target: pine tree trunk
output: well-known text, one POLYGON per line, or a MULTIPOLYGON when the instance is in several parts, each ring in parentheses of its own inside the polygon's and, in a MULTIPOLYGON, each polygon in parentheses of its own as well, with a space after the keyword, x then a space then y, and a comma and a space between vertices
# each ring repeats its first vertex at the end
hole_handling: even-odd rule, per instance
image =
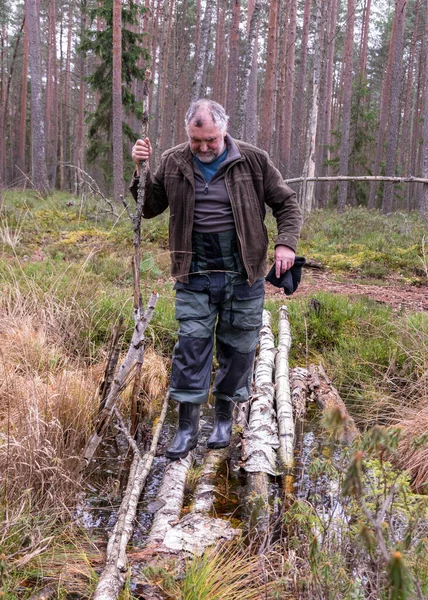
MULTIPOLYGON (((86 87, 85 83, 86 65, 86 56, 81 52, 79 62, 79 105, 77 121, 76 143, 77 175, 79 185, 82 183, 80 170, 84 170, 85 166, 85 97, 86 87)), ((86 0, 81 0, 81 36, 87 27, 87 23, 86 0)))
MULTIPOLYGON (((319 88, 320 82, 321 60, 320 33, 322 22, 322 0, 316 0, 316 23, 314 45, 313 87, 312 94, 312 104, 310 116, 309 129, 308 150, 303 172, 303 177, 314 177, 316 161, 316 138, 319 107, 319 88)), ((305 212, 311 212, 314 200, 314 182, 306 182, 303 186, 301 202, 304 208, 305 212)))
MULTIPOLYGON (((256 35, 253 52, 253 61, 250 76, 247 103, 247 109, 245 133, 245 139, 246 141, 255 145, 257 142, 257 95, 258 69, 258 43, 260 19, 258 21, 256 35)), ((247 33, 248 36, 250 28, 252 14, 255 4, 255 0, 250 0, 248 8, 247 33)))
MULTIPOLYGON (((342 117, 341 140, 339 159, 339 175, 348 175, 348 171, 350 148, 349 140, 350 136, 351 109, 352 91, 353 57, 353 35, 354 37, 355 7, 354 0, 348 0, 347 23, 345 38, 344 56, 343 60, 344 64, 344 76, 343 80, 344 90, 344 98, 342 110, 342 117)), ((338 211, 341 212, 344 210, 347 200, 348 182, 339 182, 338 203, 338 211)))
MULTIPOLYGON (((376 140, 376 147, 372 170, 372 176, 380 175, 380 167, 384 154, 383 150, 387 123, 388 111, 391 88, 391 79, 393 66, 397 19, 394 18, 391 35, 387 67, 382 84, 382 90, 380 104, 380 110, 379 125, 376 140)), ((368 208, 372 209, 376 207, 377 183, 371 182, 368 203, 368 208)))
POLYGON ((220 104, 225 105, 226 99, 227 66, 226 55, 225 17, 226 15, 226 0, 218 0, 217 5, 217 18, 215 44, 214 78, 213 81, 213 99, 219 102, 220 104))
MULTIPOLYGON (((330 173, 330 167, 324 164, 330 160, 330 154, 332 122, 333 82, 336 29, 338 6, 338 0, 331 0, 329 7, 329 18, 327 38, 327 50, 325 76, 324 93, 325 100, 323 109, 321 135, 322 153, 320 161, 321 165, 320 174, 328 176, 330 173)), ((330 187, 329 183, 319 185, 319 207, 326 207, 330 195, 330 187)))
MULTIPOLYGON (((400 102, 402 63, 403 45, 403 39, 405 19, 405 13, 407 0, 397 0, 396 5, 396 30, 393 67, 392 71, 388 128, 387 142, 385 166, 385 176, 393 176, 395 173, 400 117, 400 102)), ((387 214, 393 211, 394 183, 385 183, 382 206, 382 210, 383 214, 387 214)))
POLYGON ((245 62, 241 88, 239 98, 238 121, 235 134, 240 139, 244 139, 244 134, 247 110, 247 104, 251 73, 253 66, 254 49, 257 32, 259 15, 261 7, 261 1, 257 0, 253 10, 248 36, 247 45, 245 56, 245 62))
POLYGON ((122 0, 113 0, 113 54, 112 77, 112 139, 113 161, 114 197, 115 202, 119 203, 124 192, 123 173, 123 144, 122 121, 122 35, 121 31, 122 23, 122 0))
POLYGON ((277 59, 277 34, 278 12, 278 0, 272 0, 269 5, 269 16, 268 33, 265 81, 264 80, 263 101, 263 105, 261 113, 261 126, 259 136, 259 143, 260 147, 268 152, 272 151, 271 150, 274 122, 274 103, 276 87, 277 59))
POLYGON ((166 27, 166 33, 163 37, 163 42, 160 61, 160 101, 161 113, 159 121, 160 128, 158 133, 159 143, 157 147, 162 151, 166 148, 167 129, 167 125, 170 118, 166 105, 166 95, 168 74, 169 51, 171 43, 171 37, 173 14, 173 10, 174 0, 170 0, 169 5, 166 3, 164 15, 164 27, 166 27))
POLYGON ((241 3, 240 0, 232 0, 232 13, 230 35, 229 65, 228 72, 227 110, 230 118, 229 130, 231 134, 239 137, 236 132, 238 104, 238 96, 237 92, 239 85, 239 34, 240 12, 241 3))
POLYGON ((26 143, 27 121, 27 104, 28 82, 28 63, 29 47, 28 26, 27 21, 25 18, 24 33, 23 56, 21 86, 20 114, 19 121, 18 145, 17 158, 17 175, 20 180, 26 173, 26 143))
POLYGON ((308 41, 312 0, 305 0, 303 19, 303 24, 299 58, 299 63, 297 80, 294 98, 293 117, 294 126, 292 130, 291 167, 291 172, 293 176, 297 176, 301 173, 302 167, 304 148, 304 128, 299 124, 302 124, 305 107, 306 75, 306 69, 308 49, 308 41))
POLYGON ((417 0, 414 8, 415 14, 415 24, 411 43, 410 52, 407 68, 407 73, 406 94, 404 107, 402 143, 400 143, 399 149, 400 157, 399 161, 403 166, 403 174, 409 175, 410 144, 412 131, 411 122, 414 69, 416 53, 416 47, 420 33, 419 29, 420 5, 420 1, 417 0))
POLYGON ((295 51, 297 16, 297 0, 290 0, 289 9, 289 24, 287 28, 287 35, 284 39, 283 43, 286 51, 283 52, 285 69, 283 85, 281 92, 282 97, 281 106, 281 125, 279 131, 279 137, 280 141, 279 148, 279 163, 281 168, 281 172, 287 177, 291 175, 291 149, 292 121, 293 102, 295 86, 295 51))
MULTIPOLYGON (((428 178, 428 61, 425 54, 425 62, 424 85, 425 94, 424 117, 422 163, 422 176, 428 178)), ((428 215, 428 186, 425 183, 419 206, 419 211, 421 216, 425 216, 428 215)), ((425 41, 425 52, 428 48, 428 0, 425 0, 425 31, 424 35, 425 41)))
POLYGON ((46 193, 49 187, 47 172, 46 157, 46 137, 42 93, 41 60, 40 23, 38 0, 27 0, 26 5, 26 17, 28 25, 29 41, 29 59, 31 79, 31 113, 32 135, 32 184, 42 194, 46 193))

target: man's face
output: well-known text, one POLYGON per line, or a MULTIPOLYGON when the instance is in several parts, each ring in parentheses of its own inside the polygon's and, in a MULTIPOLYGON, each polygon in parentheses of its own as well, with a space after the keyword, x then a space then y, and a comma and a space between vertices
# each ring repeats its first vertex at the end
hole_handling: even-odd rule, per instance
POLYGON ((188 137, 191 151, 201 162, 208 163, 213 161, 222 154, 225 148, 225 133, 219 127, 214 124, 210 115, 203 117, 195 117, 188 127, 188 137), (201 127, 195 125, 198 124, 202 123, 201 127))

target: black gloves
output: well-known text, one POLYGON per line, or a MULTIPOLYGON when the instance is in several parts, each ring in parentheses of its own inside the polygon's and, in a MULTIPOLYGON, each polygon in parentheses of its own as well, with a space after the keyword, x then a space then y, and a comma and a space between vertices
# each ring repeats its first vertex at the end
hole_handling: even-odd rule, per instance
POLYGON ((286 295, 290 295, 295 292, 301 280, 302 268, 306 261, 304 257, 295 256, 295 261, 293 266, 278 278, 275 276, 275 264, 271 269, 265 279, 276 287, 283 288, 286 295))

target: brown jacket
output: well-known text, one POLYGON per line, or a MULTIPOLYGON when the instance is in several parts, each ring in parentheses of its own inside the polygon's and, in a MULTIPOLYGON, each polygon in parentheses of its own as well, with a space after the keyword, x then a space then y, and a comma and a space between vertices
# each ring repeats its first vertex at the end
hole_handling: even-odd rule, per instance
MULTIPOLYGON (((302 223, 301 211, 297 203, 295 192, 285 184, 281 175, 271 161, 267 153, 245 142, 234 140, 241 156, 226 167, 225 182, 231 203, 235 222, 241 259, 246 269, 250 285, 267 273, 266 259, 268 244, 268 236, 264 221, 266 211, 265 204, 270 207, 277 222, 278 234, 274 245, 285 245, 295 250, 302 223)), ((192 233, 195 198, 194 189, 193 156, 187 142, 166 151, 162 156, 160 165, 153 177, 148 172, 144 210, 144 218, 153 218, 170 207, 169 230, 169 244, 171 256, 171 274, 183 281, 187 281, 192 257, 192 233)), ((130 186, 131 191, 136 198, 138 181, 135 177, 130 186)))

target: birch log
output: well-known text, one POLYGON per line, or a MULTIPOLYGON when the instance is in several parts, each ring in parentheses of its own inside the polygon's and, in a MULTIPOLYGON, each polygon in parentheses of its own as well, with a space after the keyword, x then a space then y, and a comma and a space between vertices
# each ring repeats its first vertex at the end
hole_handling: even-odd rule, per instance
POLYGON ((263 324, 260 334, 260 347, 259 356, 255 370, 255 391, 251 405, 249 422, 249 426, 244 435, 244 448, 246 459, 243 468, 248 472, 263 472, 273 475, 277 475, 276 464, 276 451, 279 446, 277 421, 274 406, 274 393, 273 374, 276 352, 274 338, 271 328, 271 317, 269 311, 263 310, 263 324))
POLYGON ((127 486, 118 514, 118 518, 108 543, 105 568, 100 577, 93 598, 95 600, 116 600, 124 584, 127 571, 127 564, 126 547, 132 535, 133 529, 133 523, 136 515, 137 505, 151 467, 168 407, 169 393, 165 397, 160 417, 157 423, 149 452, 142 457, 134 447, 134 456, 131 466, 127 486))
POLYGON ((206 454, 202 469, 195 492, 193 502, 192 512, 197 513, 206 514, 210 513, 214 505, 217 474, 222 463, 227 459, 229 452, 228 448, 212 450, 206 454))
POLYGON ((289 362, 288 358, 292 340, 288 316, 288 310, 286 306, 281 306, 279 314, 279 329, 278 350, 275 360, 276 404, 279 434, 279 445, 278 454, 280 469, 287 474, 292 470, 294 463, 293 449, 294 445, 294 429, 293 410, 291 398, 289 375, 289 362))

